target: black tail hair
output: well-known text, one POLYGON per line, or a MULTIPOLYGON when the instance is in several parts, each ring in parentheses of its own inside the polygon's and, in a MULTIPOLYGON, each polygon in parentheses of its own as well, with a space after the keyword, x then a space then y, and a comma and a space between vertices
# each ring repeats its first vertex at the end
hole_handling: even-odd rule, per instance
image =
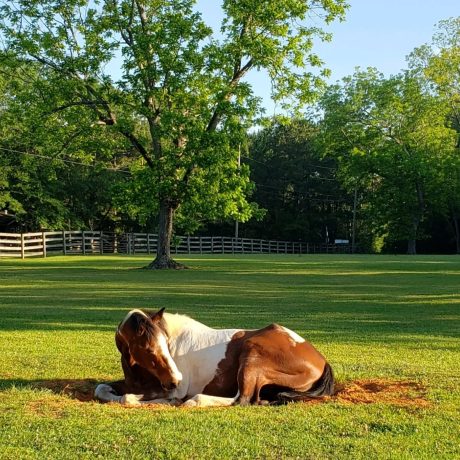
POLYGON ((306 400, 334 395, 335 385, 333 372, 330 364, 326 362, 322 375, 313 385, 310 389, 304 392, 296 391, 283 391, 278 394, 278 404, 284 404, 290 402, 306 400))

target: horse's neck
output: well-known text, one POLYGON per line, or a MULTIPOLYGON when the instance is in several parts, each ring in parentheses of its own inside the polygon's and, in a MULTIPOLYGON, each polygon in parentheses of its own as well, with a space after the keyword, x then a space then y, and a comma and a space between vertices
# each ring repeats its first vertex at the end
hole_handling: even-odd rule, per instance
POLYGON ((185 315, 165 313, 163 317, 164 323, 165 328, 170 340, 175 340, 178 336, 182 334, 184 330, 197 330, 197 331, 210 329, 209 327, 185 315))
POLYGON ((238 329, 214 329, 207 326, 186 316, 170 314, 164 313, 165 326, 168 334, 172 354, 180 353, 181 355, 189 352, 211 347, 223 343, 227 343, 238 329))

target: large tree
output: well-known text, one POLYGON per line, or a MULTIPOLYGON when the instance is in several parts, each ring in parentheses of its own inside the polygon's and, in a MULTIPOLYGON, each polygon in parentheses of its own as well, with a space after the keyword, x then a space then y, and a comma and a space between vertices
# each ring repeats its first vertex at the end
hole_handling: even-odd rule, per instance
POLYGON ((376 233, 394 240, 408 240, 408 254, 416 254, 416 240, 421 237, 421 226, 429 210, 439 208, 445 204, 450 185, 448 173, 455 161, 456 133, 445 124, 448 108, 441 99, 427 89, 420 79, 408 72, 388 78, 373 69, 364 72, 360 71, 345 79, 342 85, 331 86, 322 100, 322 106, 325 114, 323 124, 324 144, 328 151, 338 159, 344 183, 350 187, 364 189, 367 203, 366 210, 368 217, 374 224, 376 233))
POLYGON ((105 132, 96 132, 90 128, 90 118, 83 113, 74 113, 70 110, 57 114, 44 111, 51 96, 54 84, 48 77, 48 71, 41 64, 24 62, 9 54, 0 54, 0 209, 5 209, 15 215, 17 225, 24 230, 88 228, 100 227, 102 220, 105 228, 110 227, 115 218, 113 200, 109 191, 126 178, 127 174, 117 174, 116 170, 124 160, 113 151, 121 145, 105 132), (110 158, 111 164, 106 163, 110 158))
POLYGON ((157 257, 150 268, 176 267, 169 254, 174 214, 181 207, 195 208, 202 206, 244 220, 252 214, 253 207, 245 198, 250 186, 247 171, 237 168, 238 145, 247 127, 259 113, 260 103, 244 79, 250 71, 264 69, 271 80, 274 99, 298 106, 311 100, 312 94, 321 81, 320 73, 311 72, 311 66, 320 66, 322 61, 311 51, 314 38, 330 38, 318 26, 318 17, 327 22, 344 17, 345 0, 224 0, 222 4, 224 18, 218 34, 205 24, 193 0, 107 0, 103 1, 65 0, 2 0, 1 7, 3 42, 8 49, 47 68, 53 89, 46 110, 55 114, 68 111, 78 114, 89 110, 88 126, 94 129, 107 128, 115 135, 128 141, 139 157, 139 167, 143 168, 142 183, 148 185, 145 200, 154 203, 159 216, 159 240, 157 257))
POLYGON ((426 81, 430 88, 449 108, 447 123, 459 133, 457 145, 456 162, 453 162, 449 174, 449 184, 447 206, 447 216, 451 220, 455 235, 457 253, 460 253, 460 16, 442 21, 438 24, 437 31, 433 38, 432 43, 415 49, 409 58, 409 64, 413 72, 426 81))
POLYGON ((318 130, 317 124, 307 119, 294 119, 289 123, 275 121, 268 127, 250 136, 249 158, 244 158, 251 166, 251 177, 256 185, 255 198, 267 211, 265 217, 259 222, 253 222, 245 225, 246 232, 252 231, 253 235, 270 239, 299 240, 313 242, 324 242, 328 238, 349 238, 350 208, 346 193, 342 190, 335 176, 336 166, 333 158, 323 159, 316 145, 318 130))

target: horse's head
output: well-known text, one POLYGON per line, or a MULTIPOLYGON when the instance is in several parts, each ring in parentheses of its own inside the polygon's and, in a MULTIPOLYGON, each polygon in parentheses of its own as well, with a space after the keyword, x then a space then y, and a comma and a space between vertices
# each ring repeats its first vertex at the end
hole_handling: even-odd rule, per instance
POLYGON ((148 314, 140 310, 132 310, 120 324, 117 331, 118 336, 123 340, 128 348, 129 355, 128 361, 131 366, 136 364, 145 369, 156 377, 160 382, 162 387, 168 391, 176 388, 182 379, 182 375, 179 371, 169 351, 167 334, 163 326, 163 315, 164 309, 152 314, 148 314))

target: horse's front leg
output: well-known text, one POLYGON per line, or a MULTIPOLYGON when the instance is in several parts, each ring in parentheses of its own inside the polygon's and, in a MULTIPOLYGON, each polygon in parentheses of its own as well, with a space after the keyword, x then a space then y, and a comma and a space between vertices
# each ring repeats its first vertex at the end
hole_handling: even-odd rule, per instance
POLYGON ((120 402, 122 404, 137 406, 152 404, 170 405, 174 406, 178 406, 182 404, 182 400, 174 398, 169 399, 165 398, 160 398, 154 399, 144 400, 144 395, 124 394, 120 402))
POLYGON ((203 394, 198 394, 185 401, 182 405, 184 407, 203 407, 230 406, 234 404, 238 396, 234 398, 221 397, 211 396, 203 394))

